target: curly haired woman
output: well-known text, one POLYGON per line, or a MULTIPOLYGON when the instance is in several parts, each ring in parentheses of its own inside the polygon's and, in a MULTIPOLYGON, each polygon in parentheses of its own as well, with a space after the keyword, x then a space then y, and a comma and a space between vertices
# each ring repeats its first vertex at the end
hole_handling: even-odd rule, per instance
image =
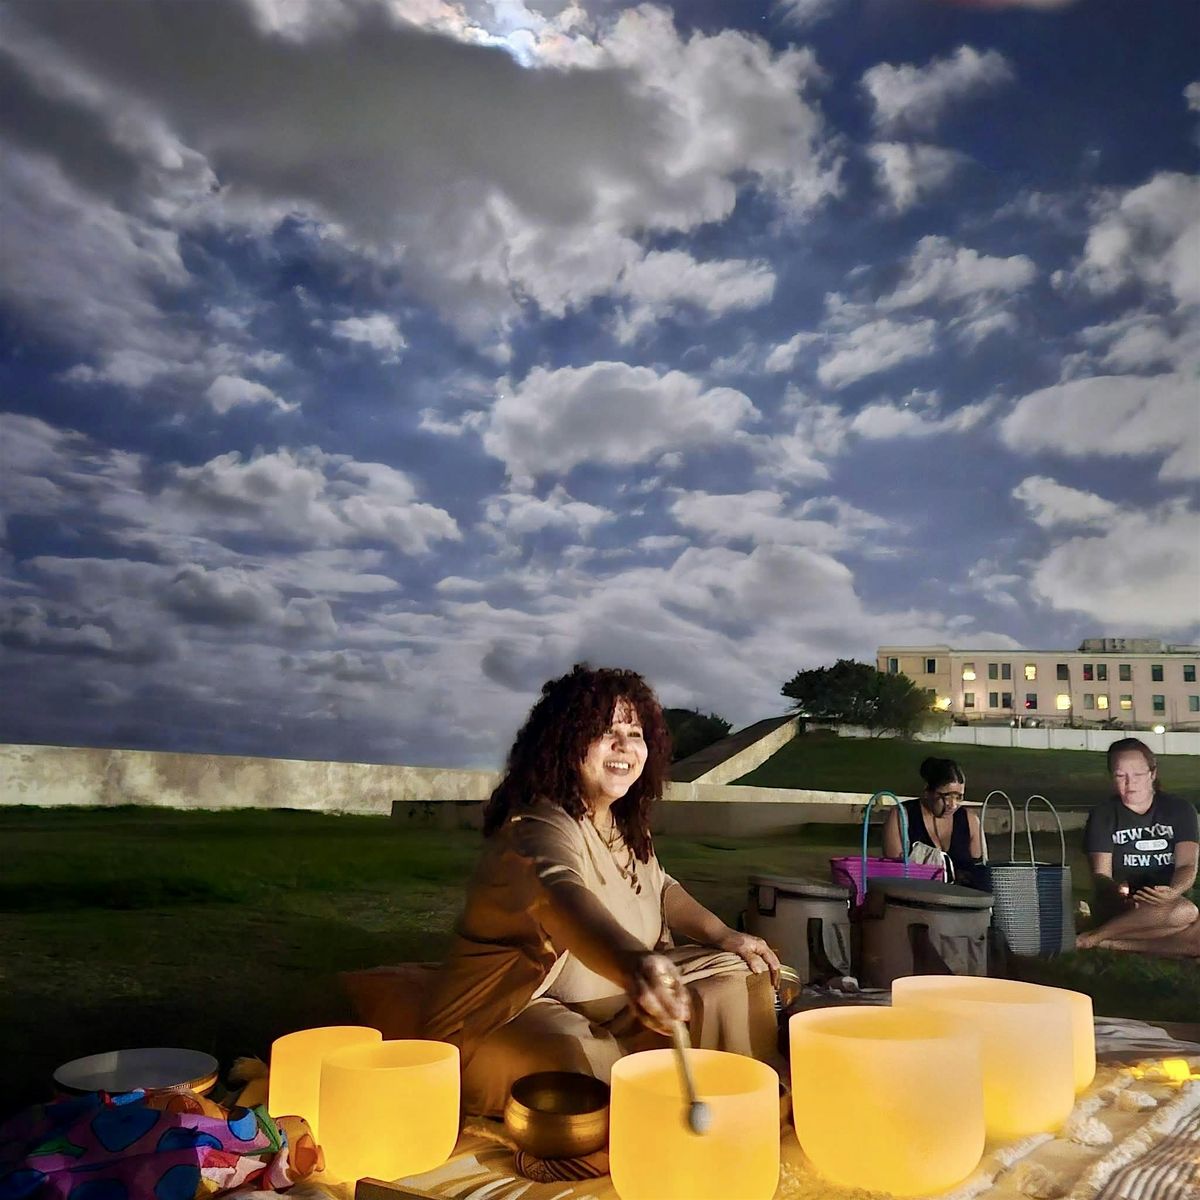
POLYGON ((771 986, 780 963, 765 941, 731 929, 663 871, 653 851, 649 810, 662 793, 670 761, 670 739, 659 702, 645 681, 635 672, 581 666, 546 684, 509 752, 506 770, 485 811, 485 849, 472 879, 453 945, 428 1009, 426 1036, 456 1043, 462 1054, 464 1108, 472 1114, 500 1115, 514 1080, 542 1069, 579 1071, 607 1080, 613 1063, 625 1053, 667 1045, 670 1022, 689 1021, 694 1045, 740 1052, 774 1062, 776 1033, 771 986), (674 946, 673 935, 692 944, 674 946))

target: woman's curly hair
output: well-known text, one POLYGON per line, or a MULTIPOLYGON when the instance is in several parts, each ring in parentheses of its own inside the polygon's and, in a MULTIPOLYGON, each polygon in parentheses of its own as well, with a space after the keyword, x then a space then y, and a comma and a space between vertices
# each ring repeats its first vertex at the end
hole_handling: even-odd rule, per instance
POLYGON ((510 749, 503 778, 491 795, 484 814, 484 836, 489 836, 500 828, 513 810, 543 797, 579 820, 586 815, 580 768, 591 743, 601 737, 610 726, 617 702, 625 699, 632 705, 642 726, 647 755, 644 770, 625 795, 612 806, 612 815, 625 841, 639 861, 647 862, 651 853, 650 812, 653 802, 661 797, 671 759, 671 739, 659 701, 646 681, 634 671, 594 667, 578 663, 569 674, 547 682, 510 749))

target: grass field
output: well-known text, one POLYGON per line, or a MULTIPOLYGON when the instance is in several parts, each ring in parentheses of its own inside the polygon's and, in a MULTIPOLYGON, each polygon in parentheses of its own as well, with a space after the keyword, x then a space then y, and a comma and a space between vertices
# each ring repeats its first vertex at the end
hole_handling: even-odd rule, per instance
MULTIPOLYGON (((291 1029, 349 1019, 336 972, 397 961, 437 959, 445 945, 479 846, 478 833, 400 830, 384 818, 335 817, 296 812, 190 813, 155 809, 60 810, 0 809, 0 1046, 0 1116, 45 1096, 53 1067, 77 1056, 125 1046, 183 1045, 213 1053, 225 1068, 237 1054, 267 1055, 272 1038, 291 1029)), ((743 905, 746 875, 759 871, 826 878, 829 853, 849 847, 846 827, 812 826, 795 835, 753 839, 659 839, 658 850, 666 868, 728 921, 743 905)), ((1090 991, 1102 1012, 1168 1020, 1194 1019, 1200 1011, 1200 967, 1147 961, 1095 951, 1030 964, 1044 980, 1090 991)))
MULTIPOLYGON (((912 796, 923 786, 917 768, 926 755, 954 758, 966 774, 968 799, 982 800, 993 789, 1002 789, 1018 804, 1033 792, 1047 796, 1057 807, 1089 807, 1109 792, 1104 753, 1067 750, 1031 750, 903 741, 898 739, 846 739, 822 731, 796 737, 761 766, 735 782, 757 786, 862 792, 886 789, 912 796)), ((1200 804, 1200 755, 1172 755, 1159 758, 1159 780, 1164 789, 1200 804)))

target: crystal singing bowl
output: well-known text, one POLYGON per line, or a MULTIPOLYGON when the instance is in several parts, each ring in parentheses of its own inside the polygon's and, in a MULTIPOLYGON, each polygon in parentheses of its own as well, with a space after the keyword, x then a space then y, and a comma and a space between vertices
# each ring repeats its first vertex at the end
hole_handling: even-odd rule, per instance
POLYGON ((1072 1037, 1074 1088, 1077 1095, 1085 1090, 1092 1082, 1096 1069, 1093 1003, 1091 997, 1080 992, 1013 980, 986 979, 973 977, 917 976, 904 980, 900 990, 904 993, 933 990, 946 985, 948 978, 954 978, 956 989, 966 990, 974 988, 1000 995, 1007 989, 1018 995, 1022 993, 1047 996, 1066 1004, 1070 1014, 1072 1037))
POLYGON ((626 1056, 615 1063, 611 1075, 610 1168, 614 1189, 623 1200, 771 1200, 778 1185, 780 1153, 779 1077, 771 1067, 748 1057, 714 1050, 688 1050, 697 1098, 708 1106, 712 1123, 707 1133, 694 1134, 687 1124, 687 1108, 672 1050, 652 1050, 626 1056))
POLYGON ((319 1087, 322 1057, 327 1053, 345 1046, 383 1040, 379 1030, 363 1026, 328 1026, 301 1030, 284 1035, 274 1041, 271 1048, 268 1084, 268 1112, 274 1117, 297 1115, 306 1118, 315 1140, 319 1143, 319 1087))
POLYGON ((586 1155, 602 1148, 608 1140, 610 1087, 596 1078, 577 1072, 540 1072, 522 1077, 513 1083, 503 1114, 505 1128, 519 1147, 540 1158, 566 1158, 586 1155))
POLYGON ((946 976, 937 986, 902 978, 893 981, 893 1007, 900 1009, 920 1009, 945 1020, 964 1019, 979 1034, 983 1074, 984 1112, 988 1137, 1008 1141, 1035 1133, 1056 1131, 1068 1117, 1074 1104, 1075 1076, 1071 1013, 1067 1002, 1053 995, 1054 989, 1035 990, 1013 989, 1010 981, 946 976))
POLYGON ((839 1185, 906 1196, 944 1191, 969 1175, 981 1159, 985 1138, 979 1038, 960 1022, 948 1022, 923 1012, 859 1006, 809 1010, 789 1018, 794 1126, 805 1155, 822 1175, 839 1185))
POLYGON ((328 1177, 338 1181, 352 1181, 367 1176, 388 1180, 429 1170, 445 1162, 453 1150, 459 1130, 459 1054, 456 1046, 438 1041, 398 1040, 344 1047, 327 1054, 322 1063, 320 1086, 320 1127, 328 1177))

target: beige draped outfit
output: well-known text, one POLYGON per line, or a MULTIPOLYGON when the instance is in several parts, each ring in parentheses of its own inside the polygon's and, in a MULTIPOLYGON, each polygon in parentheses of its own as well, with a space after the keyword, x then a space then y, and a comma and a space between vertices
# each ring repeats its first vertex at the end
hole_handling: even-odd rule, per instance
POLYGON ((472 1114, 500 1115, 513 1080, 539 1070, 574 1070, 608 1080, 612 1064, 625 1053, 668 1045, 669 1041, 641 1024, 620 986, 592 971, 564 947, 555 946, 542 924, 550 884, 567 880, 585 887, 601 900, 616 920, 645 945, 673 959, 692 998, 691 1038, 695 1046, 733 1051, 776 1063, 776 1025, 769 976, 752 974, 739 956, 695 945, 673 947, 664 916, 664 894, 677 883, 664 872, 653 853, 648 863, 637 862, 617 833, 610 844, 588 819, 578 820, 543 799, 518 810, 487 842, 472 880, 454 942, 427 1007, 426 1036, 458 1044, 462 1056, 464 1108, 472 1114))

